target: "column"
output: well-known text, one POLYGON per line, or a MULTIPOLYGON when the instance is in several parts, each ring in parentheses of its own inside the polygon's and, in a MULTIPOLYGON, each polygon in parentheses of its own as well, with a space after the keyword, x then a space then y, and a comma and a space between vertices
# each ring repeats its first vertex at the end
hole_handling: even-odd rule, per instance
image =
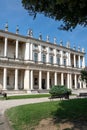
POLYGON ((7 88, 6 89, 7 85, 7 68, 4 68, 3 73, 3 90, 6 90, 7 88))
POLYGON ((33 90, 33 70, 31 70, 31 90, 33 90))
POLYGON ((77 89, 77 76, 76 73, 74 79, 75 77, 75 89, 77 89))
POLYGON ((15 69, 15 90, 18 90, 18 69, 15 69))
POLYGON ((16 56, 16 59, 18 59, 18 40, 16 40, 16 48, 15 52, 16 56))
POLYGON ((56 65, 57 64, 56 61, 57 57, 56 56, 56 49, 54 49, 54 64, 56 65))
POLYGON ((78 56, 79 64, 79 69, 81 67, 80 58, 80 56, 78 56))
POLYGON ((38 59, 40 63, 41 61, 41 45, 39 45, 39 52, 38 59))
POLYGON ((76 55, 74 53, 74 67, 76 67, 76 55))
POLYGON ((29 90, 30 84, 30 70, 25 70, 24 79, 24 88, 25 90, 29 90))
POLYGON ((55 72, 54 75, 54 84, 57 85, 57 72, 55 72))
POLYGON ((49 84, 50 74, 51 73, 47 72, 47 89, 51 88, 50 87, 49 84))
POLYGON ((5 40, 4 49, 4 57, 7 57, 7 46, 8 42, 7 44, 7 38, 5 36, 5 40))
POLYGON ((30 60, 33 60, 33 46, 31 42, 30 49, 30 60))
POLYGON ((42 89, 42 71, 40 69, 39 74, 39 89, 42 89))
POLYGON ((82 68, 85 68, 85 56, 83 56, 82 68))
POLYGON ((60 62, 61 67, 63 64, 63 52, 61 50, 60 54, 61 52, 60 62))
MULTIPOLYGON (((30 56, 30 55, 29 52, 30 54, 29 48, 31 50, 32 53, 32 50, 30 48, 30 44, 28 43, 26 43, 25 46, 25 60, 29 60, 30 56)), ((31 59, 32 59, 32 58, 31 57, 31 59)))
POLYGON ((64 75, 65 74, 61 73, 61 85, 64 85, 64 75))
POLYGON ((70 88, 70 82, 69 73, 67 73, 67 87, 70 88))
POLYGON ((72 89, 72 74, 70 74, 70 89, 72 89))
POLYGON ((68 53, 69 63, 68 62, 69 66, 71 66, 71 62, 70 53, 68 53))

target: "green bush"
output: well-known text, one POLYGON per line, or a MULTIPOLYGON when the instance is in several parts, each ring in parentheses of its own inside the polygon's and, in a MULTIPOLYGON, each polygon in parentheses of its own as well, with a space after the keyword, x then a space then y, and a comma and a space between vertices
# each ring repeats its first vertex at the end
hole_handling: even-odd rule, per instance
POLYGON ((52 96, 57 96, 67 93, 69 93, 69 96, 71 94, 71 90, 66 87, 67 86, 61 85, 56 85, 52 86, 52 87, 49 92, 52 96))

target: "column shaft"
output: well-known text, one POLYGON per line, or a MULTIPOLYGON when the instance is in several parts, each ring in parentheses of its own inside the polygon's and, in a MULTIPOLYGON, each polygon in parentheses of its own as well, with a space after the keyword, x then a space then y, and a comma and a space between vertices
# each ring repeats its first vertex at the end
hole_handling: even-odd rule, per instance
POLYGON ((4 57, 7 57, 7 38, 5 37, 4 49, 4 57))
POLYGON ((74 67, 76 67, 76 55, 74 55, 74 67))
POLYGON ((75 73, 75 89, 77 89, 77 75, 75 73))
POLYGON ((33 70, 31 70, 31 90, 33 90, 33 70))
POLYGON ((54 84, 57 85, 57 72, 55 72, 54 75, 54 84))
POLYGON ((15 90, 18 90, 18 69, 15 69, 15 90))
POLYGON ((25 90, 29 90, 30 84, 30 71, 29 70, 25 70, 24 79, 24 88, 25 90))
POLYGON ((31 46, 33 46, 31 42, 30 49, 30 60, 33 60, 33 47, 31 46))
POLYGON ((50 87, 49 84, 50 74, 51 73, 47 72, 47 89, 51 88, 50 87))
POLYGON ((62 72, 61 75, 61 85, 64 85, 64 76, 62 72))
POLYGON ((42 71, 39 71, 39 89, 42 89, 42 71))
POLYGON ((7 68, 4 68, 3 73, 3 90, 6 90, 7 88, 6 89, 7 85, 7 68))
POLYGON ((15 49, 16 56, 16 60, 18 57, 18 40, 16 40, 16 51, 15 49))

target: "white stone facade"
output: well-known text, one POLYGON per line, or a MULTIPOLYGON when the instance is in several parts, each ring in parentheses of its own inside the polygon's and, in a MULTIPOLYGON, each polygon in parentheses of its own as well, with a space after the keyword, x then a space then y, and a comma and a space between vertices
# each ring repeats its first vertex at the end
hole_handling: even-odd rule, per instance
POLYGON ((30 91, 35 90, 41 90, 45 89, 49 90, 52 85, 64 85, 72 89, 72 88, 77 89, 78 87, 81 88, 85 88, 86 86, 84 83, 79 80, 80 78, 80 72, 82 68, 85 68, 85 54, 84 50, 80 51, 81 50, 75 50, 75 48, 71 49, 69 45, 69 43, 65 48, 62 44, 62 41, 60 45, 55 42, 53 44, 48 41, 46 42, 41 39, 42 38, 36 39, 31 36, 22 36, 16 33, 16 34, 11 33, 7 31, 0 30, 0 89, 3 90, 19 90, 17 91, 24 90, 30 91))

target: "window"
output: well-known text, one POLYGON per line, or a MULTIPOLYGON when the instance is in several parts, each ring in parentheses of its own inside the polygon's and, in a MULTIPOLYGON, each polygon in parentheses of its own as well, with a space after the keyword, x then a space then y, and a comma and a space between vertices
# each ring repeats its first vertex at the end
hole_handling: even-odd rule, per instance
POLYGON ((35 62, 38 61, 38 53, 34 53, 34 60, 35 62))
POLYGON ((64 66, 66 66, 66 59, 64 59, 64 66))
POLYGON ((46 55, 44 54, 42 54, 42 62, 45 63, 46 63, 46 55))
POLYGON ((36 78, 34 78, 34 85, 38 85, 38 79, 36 78))
POLYGON ((57 64, 60 65, 60 59, 61 58, 57 57, 57 64))
POLYGON ((50 56, 50 63, 53 64, 53 56, 50 56))

